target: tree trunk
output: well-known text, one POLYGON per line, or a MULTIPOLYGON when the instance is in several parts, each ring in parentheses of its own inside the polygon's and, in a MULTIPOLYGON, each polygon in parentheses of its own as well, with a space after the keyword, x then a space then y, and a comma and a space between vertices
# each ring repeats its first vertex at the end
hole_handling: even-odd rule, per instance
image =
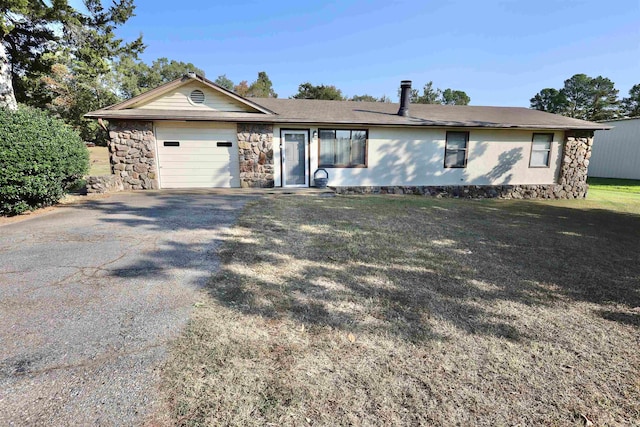
POLYGON ((10 110, 17 110, 17 103, 16 101, 12 83, 12 79, 11 66, 8 60, 7 52, 4 45, 0 40, 0 108, 4 107, 10 110))

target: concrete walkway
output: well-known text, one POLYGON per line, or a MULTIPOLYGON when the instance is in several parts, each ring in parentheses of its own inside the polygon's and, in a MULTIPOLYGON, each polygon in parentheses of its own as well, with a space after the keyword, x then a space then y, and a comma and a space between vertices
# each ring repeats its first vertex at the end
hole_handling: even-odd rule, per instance
POLYGON ((218 267, 215 251, 245 203, 254 196, 246 194, 206 192, 162 192, 119 193, 105 199, 57 209, 51 213, 0 227, 0 425, 135 425, 144 422, 157 399, 158 368, 166 354, 168 340, 182 329, 198 296, 197 291, 218 267))

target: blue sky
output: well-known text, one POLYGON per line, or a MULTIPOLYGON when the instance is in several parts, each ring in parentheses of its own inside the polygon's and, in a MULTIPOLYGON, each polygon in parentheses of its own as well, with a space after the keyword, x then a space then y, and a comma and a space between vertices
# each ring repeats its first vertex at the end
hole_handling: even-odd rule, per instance
POLYGON ((337 85, 348 96, 356 94, 387 95, 395 101, 400 80, 410 78, 418 88, 431 79, 436 87, 459 89, 467 92, 473 105, 529 106, 529 99, 543 87, 562 87, 564 80, 577 73, 610 78, 625 97, 633 84, 640 83, 640 0, 577 0, 375 1, 200 1, 136 0, 136 16, 118 31, 120 36, 130 40, 142 33, 148 47, 142 57, 147 63, 161 56, 193 63, 204 70, 211 80, 224 73, 235 82, 255 80, 259 71, 267 71, 280 98, 292 96, 302 82, 337 85))

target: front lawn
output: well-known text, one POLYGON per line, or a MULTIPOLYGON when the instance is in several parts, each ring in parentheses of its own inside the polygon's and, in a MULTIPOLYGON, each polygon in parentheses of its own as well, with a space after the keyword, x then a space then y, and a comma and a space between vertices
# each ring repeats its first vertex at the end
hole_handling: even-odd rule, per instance
POLYGON ((173 348, 171 359, 164 371, 164 387, 171 411, 169 424, 188 425, 580 425, 638 425, 640 415, 640 196, 608 197, 595 191, 588 200, 558 201, 451 200, 408 196, 366 196, 323 198, 286 196, 264 199, 249 205, 239 223, 227 234, 221 253, 222 265, 196 307, 191 324, 173 348))

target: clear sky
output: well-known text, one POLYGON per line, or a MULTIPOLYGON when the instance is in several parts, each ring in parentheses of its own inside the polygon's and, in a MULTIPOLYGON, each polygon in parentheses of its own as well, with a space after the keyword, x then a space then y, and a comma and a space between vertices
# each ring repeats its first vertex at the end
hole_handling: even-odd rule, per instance
POLYGON ((160 57, 195 63, 212 80, 223 73, 237 84, 240 80, 254 81, 259 71, 267 71, 280 98, 296 94, 299 83, 336 85, 346 95, 364 94, 390 96, 395 102, 400 80, 409 79, 419 88, 432 79, 435 87, 465 90, 475 105, 529 106, 529 99, 541 89, 547 87, 561 88, 564 80, 577 73, 611 78, 623 97, 633 85, 640 82, 640 0, 586 0, 366 1, 270 1, 136 0, 136 15, 119 30, 120 36, 131 40, 142 32, 147 48, 141 59, 148 63, 160 57))

